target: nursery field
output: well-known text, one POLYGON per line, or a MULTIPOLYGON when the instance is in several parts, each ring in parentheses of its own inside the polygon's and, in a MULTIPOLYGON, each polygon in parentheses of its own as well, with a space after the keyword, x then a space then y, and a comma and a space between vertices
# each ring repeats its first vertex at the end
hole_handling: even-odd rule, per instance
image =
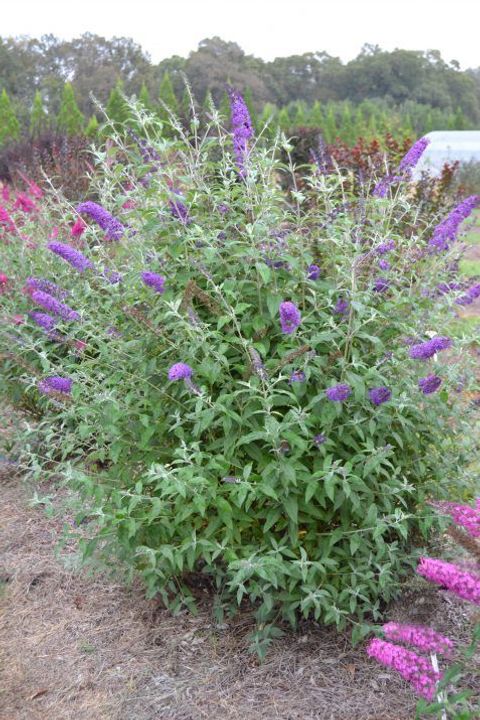
POLYGON ((192 99, 189 122, 179 122, 166 106, 163 121, 137 101, 123 99, 124 121, 108 120, 98 132, 104 143, 72 155, 67 145, 51 150, 57 181, 18 162, 11 182, 0 185, 0 359, 2 363, 0 459, 1 719, 110 720, 283 718, 287 720, 403 720, 427 717, 463 720, 479 718, 480 505, 478 479, 480 272, 480 197, 455 180, 457 166, 446 166, 440 177, 412 182, 412 171, 428 144, 426 137, 405 148, 399 142, 326 145, 295 145, 282 134, 256 136, 245 99, 230 87, 228 118, 212 104, 201 125, 192 99), (68 162, 78 170, 69 179, 68 162))

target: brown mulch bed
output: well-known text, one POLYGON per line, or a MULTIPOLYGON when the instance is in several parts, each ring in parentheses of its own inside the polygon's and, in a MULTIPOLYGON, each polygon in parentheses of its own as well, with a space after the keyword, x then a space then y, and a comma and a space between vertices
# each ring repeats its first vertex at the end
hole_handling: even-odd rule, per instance
MULTIPOLYGON (((127 586, 110 578, 73 571, 75 547, 68 543, 59 554, 57 545, 62 533, 62 519, 48 517, 41 507, 28 505, 31 492, 6 464, 0 472, 2 499, 0 510, 0 582, 4 585, 0 597, 0 720, 204 720, 413 720, 416 700, 409 687, 394 673, 367 659, 362 646, 352 649, 347 637, 313 623, 303 623, 298 633, 289 632, 275 643, 262 665, 248 652, 249 636, 253 626, 251 613, 247 611, 218 628, 211 614, 211 600, 206 593, 197 617, 184 613, 174 618, 154 600, 147 601, 140 585, 127 586)), ((471 629, 471 608, 417 580, 390 611, 389 619, 432 624, 453 638, 468 640, 471 629)), ((43 491, 53 493, 55 488, 46 486, 43 491)))

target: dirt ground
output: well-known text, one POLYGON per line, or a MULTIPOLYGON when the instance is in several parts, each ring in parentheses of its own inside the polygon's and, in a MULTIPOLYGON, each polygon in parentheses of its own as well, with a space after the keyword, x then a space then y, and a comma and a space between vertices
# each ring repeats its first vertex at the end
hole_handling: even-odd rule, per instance
MULTIPOLYGON (((0 720, 209 720, 394 720, 414 719, 415 698, 410 689, 392 672, 367 659, 362 646, 352 650, 347 637, 309 622, 277 641, 261 666, 247 650, 253 618, 247 612, 221 628, 214 625, 208 596, 196 618, 186 613, 174 618, 154 601, 146 601, 140 586, 127 586, 104 577, 93 577, 66 569, 76 550, 69 545, 60 555, 56 550, 62 527, 62 520, 49 518, 41 507, 29 504, 31 492, 6 464, 0 474, 2 501, 0 509, 0 579, 2 583, 0 633, 0 720)), ((472 626, 469 607, 419 581, 390 612, 390 619, 431 623, 457 640, 467 640, 472 626)))

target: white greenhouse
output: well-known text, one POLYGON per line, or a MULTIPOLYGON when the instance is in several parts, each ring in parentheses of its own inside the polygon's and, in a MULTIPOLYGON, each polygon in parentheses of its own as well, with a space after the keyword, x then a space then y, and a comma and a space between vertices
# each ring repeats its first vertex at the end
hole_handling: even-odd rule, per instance
POLYGON ((444 164, 458 161, 462 163, 476 162, 480 163, 480 131, 434 131, 425 135, 430 141, 419 162, 414 172, 415 179, 419 178, 422 172, 428 172, 434 175, 438 175, 441 171, 444 164))

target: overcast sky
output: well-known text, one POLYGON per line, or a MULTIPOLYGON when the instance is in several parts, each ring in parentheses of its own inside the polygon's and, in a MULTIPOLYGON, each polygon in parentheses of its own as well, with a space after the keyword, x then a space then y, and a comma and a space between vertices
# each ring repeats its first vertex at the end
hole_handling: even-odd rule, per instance
POLYGON ((185 56, 198 45, 199 40, 217 35, 224 39, 237 42, 246 52, 266 59, 311 51, 326 51, 347 60, 357 55, 364 43, 378 44, 389 51, 397 47, 409 49, 439 49, 447 61, 455 59, 464 67, 480 67, 480 0, 3 0, 0 4, 0 32, 2 36, 23 34, 37 37, 48 32, 67 39, 88 31, 108 37, 117 36, 130 36, 149 52, 154 62, 175 54, 185 56))

